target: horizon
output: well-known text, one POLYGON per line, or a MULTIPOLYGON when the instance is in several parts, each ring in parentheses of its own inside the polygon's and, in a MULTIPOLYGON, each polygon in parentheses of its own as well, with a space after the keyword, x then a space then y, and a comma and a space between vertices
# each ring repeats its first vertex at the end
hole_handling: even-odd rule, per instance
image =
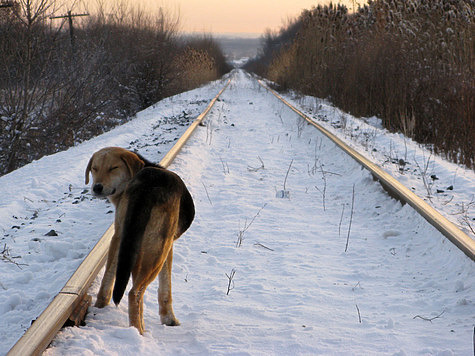
MULTIPOLYGON (((179 19, 178 26, 180 32, 192 34, 207 34, 245 38, 257 38, 263 35, 267 30, 276 31, 286 25, 289 21, 297 18, 304 9, 309 9, 318 5, 327 5, 331 2, 345 5, 350 9, 360 4, 352 0, 331 1, 327 0, 295 0, 291 2, 287 0, 242 0, 238 3, 224 0, 144 0, 130 1, 124 0, 125 4, 136 6, 148 12, 157 11, 162 8, 174 19, 179 19)), ((80 11, 85 10, 93 12, 94 7, 98 5, 96 0, 86 0, 78 6, 74 7, 80 11)), ((118 6, 116 1, 109 0, 113 4, 108 7, 118 6)), ((107 0, 101 3, 107 5, 107 0)))

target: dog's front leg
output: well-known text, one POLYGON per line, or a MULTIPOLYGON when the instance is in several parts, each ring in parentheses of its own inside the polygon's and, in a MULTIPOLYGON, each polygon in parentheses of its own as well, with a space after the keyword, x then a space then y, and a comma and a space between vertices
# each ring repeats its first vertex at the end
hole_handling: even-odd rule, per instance
POLYGON ((116 230, 111 240, 107 260, 105 271, 98 294, 96 302, 94 307, 103 308, 109 304, 112 296, 112 292, 115 280, 115 275, 117 267, 118 253, 120 241, 120 237, 116 228, 116 230))
POLYGON ((171 326, 176 326, 180 325, 179 321, 175 316, 173 311, 172 302, 171 276, 173 256, 173 244, 169 251, 168 256, 159 274, 159 289, 158 293, 159 305, 159 311, 161 322, 166 325, 171 326))

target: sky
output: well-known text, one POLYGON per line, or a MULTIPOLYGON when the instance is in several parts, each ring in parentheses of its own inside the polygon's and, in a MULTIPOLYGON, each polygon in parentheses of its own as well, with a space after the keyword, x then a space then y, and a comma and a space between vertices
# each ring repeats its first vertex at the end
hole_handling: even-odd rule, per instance
MULTIPOLYGON (((184 31, 212 32, 213 33, 234 33, 261 34, 268 28, 275 30, 279 28, 289 18, 294 18, 300 14, 303 9, 308 9, 320 3, 316 0, 207 0, 168 0, 164 3, 171 5, 171 8, 179 8, 182 27, 184 31)), ((329 2, 325 1, 319 1, 323 4, 329 2)))
MULTIPOLYGON (((290 18, 296 18, 303 9, 308 9, 319 4, 328 4, 331 0, 137 0, 133 1, 147 10, 152 11, 164 6, 171 14, 180 16, 180 29, 185 32, 202 32, 218 34, 239 34, 245 36, 260 35, 264 33, 266 29, 277 30, 290 18)), ((345 4, 351 9, 354 0, 336 0, 332 2, 345 4)), ((99 0, 88 0, 88 2, 93 3, 99 0)), ((364 2, 360 0, 354 3, 364 2)))

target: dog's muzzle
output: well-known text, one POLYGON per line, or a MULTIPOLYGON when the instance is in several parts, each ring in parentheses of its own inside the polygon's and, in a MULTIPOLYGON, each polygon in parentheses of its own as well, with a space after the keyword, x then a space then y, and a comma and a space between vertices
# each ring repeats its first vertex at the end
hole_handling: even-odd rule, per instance
POLYGON ((103 191, 103 185, 99 183, 98 184, 94 184, 93 189, 94 194, 97 195, 102 195, 103 191))
POLYGON ((99 183, 97 183, 93 185, 92 190, 94 195, 98 197, 102 197, 109 196, 113 195, 116 191, 116 189, 115 188, 110 191, 105 190, 103 184, 99 183))

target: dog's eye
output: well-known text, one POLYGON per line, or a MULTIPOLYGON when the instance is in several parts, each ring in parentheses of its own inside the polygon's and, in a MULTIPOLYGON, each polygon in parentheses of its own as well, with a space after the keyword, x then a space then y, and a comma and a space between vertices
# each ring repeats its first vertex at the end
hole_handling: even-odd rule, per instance
POLYGON ((99 170, 95 167, 93 167, 92 170, 93 172, 97 172, 99 170))
POLYGON ((113 166, 115 167, 111 167, 109 170, 110 172, 115 170, 119 168, 118 166, 113 166))

